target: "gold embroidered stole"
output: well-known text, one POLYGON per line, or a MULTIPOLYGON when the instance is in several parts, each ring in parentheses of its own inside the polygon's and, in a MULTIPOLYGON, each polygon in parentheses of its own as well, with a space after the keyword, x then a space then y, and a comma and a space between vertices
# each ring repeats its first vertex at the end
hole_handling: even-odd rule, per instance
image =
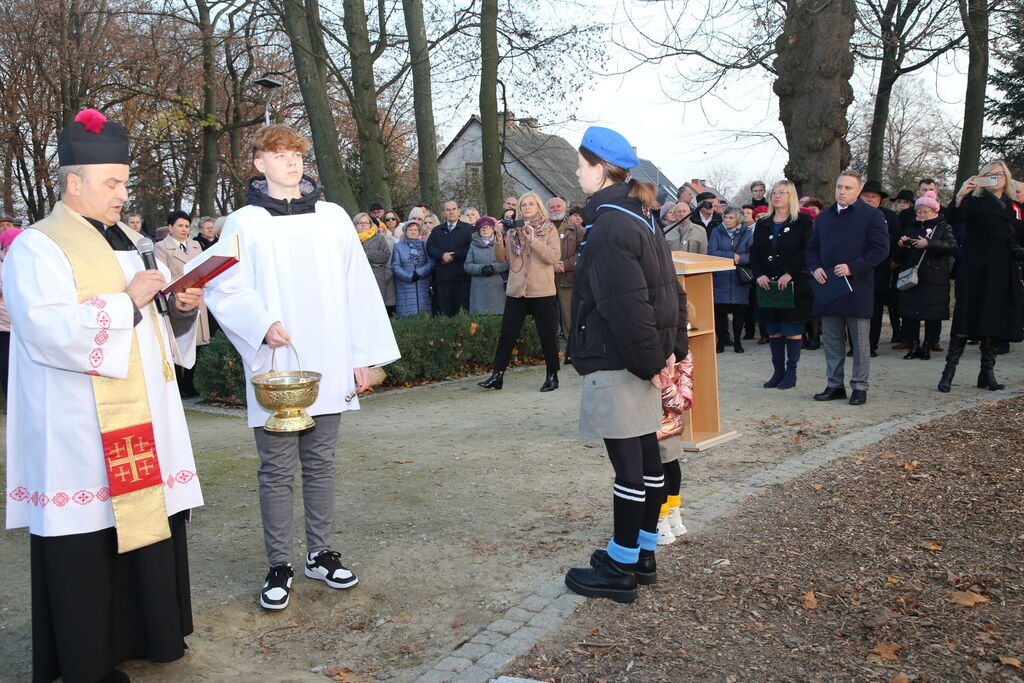
MULTIPOLYGON (((90 370, 113 510, 119 553, 125 553, 170 537, 163 486, 137 335, 133 329, 127 379, 101 377, 95 369, 90 370)), ((103 310, 107 302, 97 297, 125 291, 126 285, 123 272, 112 248, 93 226, 75 212, 58 202, 50 216, 33 226, 55 241, 71 263, 80 303, 93 302, 100 331, 95 336, 96 346, 88 358, 93 369, 103 364, 103 344, 108 339, 109 315, 103 310)), ((129 229, 124 231, 134 242, 140 237, 129 229)), ((157 339, 163 345, 158 328, 157 339)))

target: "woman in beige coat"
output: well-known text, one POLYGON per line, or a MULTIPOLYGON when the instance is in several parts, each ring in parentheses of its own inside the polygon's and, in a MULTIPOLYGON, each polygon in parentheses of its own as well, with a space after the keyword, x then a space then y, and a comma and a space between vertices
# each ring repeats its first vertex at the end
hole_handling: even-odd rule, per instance
MULTIPOLYGON (((188 238, 191 227, 190 218, 184 211, 175 211, 168 216, 169 233, 163 240, 156 244, 154 251, 157 258, 167 266, 170 271, 172 280, 182 276, 185 264, 194 258, 201 255, 203 251, 198 241, 188 238)), ((210 343, 210 331, 207 310, 205 304, 201 304, 196 335, 196 345, 201 346, 210 343)))
POLYGON ((547 374, 540 391, 547 392, 558 388, 557 372, 559 368, 557 336, 558 310, 555 282, 555 265, 561 258, 560 238, 557 230, 547 217, 543 202, 537 194, 529 191, 519 199, 519 215, 524 225, 509 229, 495 246, 495 260, 509 264, 505 304, 500 335, 491 376, 478 384, 485 388, 502 389, 503 375, 509 363, 513 347, 527 315, 533 316, 545 358, 547 374))

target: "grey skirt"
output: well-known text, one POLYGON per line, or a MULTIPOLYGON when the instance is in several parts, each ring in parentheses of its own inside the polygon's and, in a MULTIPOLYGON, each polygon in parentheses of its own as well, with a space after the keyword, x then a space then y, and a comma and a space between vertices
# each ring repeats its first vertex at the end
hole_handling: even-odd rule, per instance
POLYGON ((583 376, 582 386, 579 430, 584 436, 617 439, 634 437, 657 432, 661 426, 661 391, 649 381, 640 379, 627 370, 597 371, 583 376))

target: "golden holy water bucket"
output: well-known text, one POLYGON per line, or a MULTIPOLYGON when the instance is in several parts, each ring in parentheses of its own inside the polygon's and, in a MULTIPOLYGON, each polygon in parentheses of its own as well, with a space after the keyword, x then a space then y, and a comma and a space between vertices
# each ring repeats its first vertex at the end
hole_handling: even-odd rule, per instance
POLYGON ((317 399, 321 377, 321 373, 301 369, 301 361, 293 345, 289 344, 296 357, 299 367, 298 371, 275 371, 276 349, 272 351, 271 371, 252 378, 256 399, 261 406, 272 413, 264 425, 265 430, 273 432, 293 432, 305 430, 314 426, 314 420, 306 411, 317 399))

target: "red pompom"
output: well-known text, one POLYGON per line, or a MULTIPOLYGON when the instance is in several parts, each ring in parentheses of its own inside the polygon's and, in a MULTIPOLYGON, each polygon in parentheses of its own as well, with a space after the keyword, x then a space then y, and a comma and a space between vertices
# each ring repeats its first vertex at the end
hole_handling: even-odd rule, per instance
POLYGON ((93 133, 98 134, 102 131, 104 123, 107 121, 106 117, 100 112, 94 109, 86 109, 77 114, 74 121, 82 123, 84 129, 93 133))

